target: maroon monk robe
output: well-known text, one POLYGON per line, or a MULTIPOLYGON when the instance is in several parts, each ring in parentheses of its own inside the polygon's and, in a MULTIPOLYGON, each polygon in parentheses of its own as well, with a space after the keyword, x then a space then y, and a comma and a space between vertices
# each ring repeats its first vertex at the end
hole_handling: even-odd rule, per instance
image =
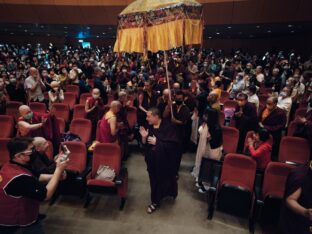
POLYGON ((148 126, 149 136, 155 136, 157 140, 156 141, 156 145, 151 145, 147 143, 144 146, 145 155, 145 159, 147 166, 147 170, 149 174, 151 191, 151 200, 152 204, 159 204, 162 199, 168 196, 175 198, 178 194, 178 187, 176 177, 176 173, 177 149, 180 143, 177 137, 175 129, 170 122, 167 122, 163 119, 158 129, 156 129, 152 126, 148 126))
POLYGON ((312 208, 312 173, 311 169, 307 166, 303 166, 294 169, 289 175, 286 184, 283 207, 282 206, 279 227, 279 233, 284 234, 296 234, 294 233, 302 234, 306 234, 311 233, 310 228, 312 228, 312 221, 305 217, 296 214, 291 210, 287 207, 285 199, 288 197, 300 188, 303 189, 297 203, 306 208, 312 208))

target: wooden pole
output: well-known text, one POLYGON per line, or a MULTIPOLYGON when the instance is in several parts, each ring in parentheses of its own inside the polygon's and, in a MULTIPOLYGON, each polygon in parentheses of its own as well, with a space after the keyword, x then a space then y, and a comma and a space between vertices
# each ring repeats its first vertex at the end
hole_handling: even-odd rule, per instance
POLYGON ((173 119, 173 115, 172 100, 171 91, 169 78, 168 71, 168 59, 166 51, 164 51, 164 62, 166 73, 167 86, 169 91, 169 103, 171 103, 170 108, 171 112, 171 116, 173 119))

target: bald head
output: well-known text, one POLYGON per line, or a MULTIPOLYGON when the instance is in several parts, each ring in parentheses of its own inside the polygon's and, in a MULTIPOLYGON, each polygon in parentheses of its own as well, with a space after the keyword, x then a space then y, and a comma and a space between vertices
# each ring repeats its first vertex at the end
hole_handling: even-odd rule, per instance
POLYGON ((180 89, 180 84, 177 82, 176 81, 173 85, 173 89, 177 90, 180 89))
POLYGON ((20 116, 23 116, 29 113, 30 111, 31 113, 31 110, 29 106, 25 105, 21 105, 19 108, 19 112, 20 116))
POLYGON ((111 102, 110 106, 110 110, 115 114, 117 114, 119 112, 121 105, 120 101, 116 100, 115 100, 111 102))
POLYGON ((37 75, 37 69, 35 67, 31 67, 29 70, 30 75, 33 76, 37 75))
POLYGON ((47 152, 49 145, 46 139, 42 137, 34 137, 33 143, 35 147, 36 151, 37 151, 42 154, 47 152))

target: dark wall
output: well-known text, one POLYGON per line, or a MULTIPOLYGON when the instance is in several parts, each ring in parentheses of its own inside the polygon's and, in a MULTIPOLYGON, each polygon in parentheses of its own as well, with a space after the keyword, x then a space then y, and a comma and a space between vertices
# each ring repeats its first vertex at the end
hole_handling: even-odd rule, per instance
MULTIPOLYGON (((51 0, 34 1, 28 0, 2 0, 0 3, 0 22, 13 23, 29 23, 52 24, 79 24, 102 25, 117 25, 117 16, 126 6, 131 0, 115 0, 103 1, 95 0, 91 1, 83 0, 65 0, 67 1, 51 0)), ((222 0, 209 1, 207 0, 201 0, 204 7, 205 24, 237 24, 260 23, 276 23, 296 21, 305 21, 312 20, 312 13, 311 15, 312 4, 312 0, 222 0)))

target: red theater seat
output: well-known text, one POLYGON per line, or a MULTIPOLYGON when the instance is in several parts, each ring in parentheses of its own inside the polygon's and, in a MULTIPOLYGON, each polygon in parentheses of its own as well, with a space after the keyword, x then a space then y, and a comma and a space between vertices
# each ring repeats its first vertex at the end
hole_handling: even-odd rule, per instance
POLYGON ((76 104, 77 97, 75 93, 65 92, 64 93, 64 99, 63 103, 68 105, 71 111, 73 109, 75 104, 76 104))
POLYGON ((44 103, 34 102, 30 102, 29 105, 30 109, 34 112, 42 113, 46 113, 47 112, 46 105, 44 103))
POLYGON ((69 120, 69 112, 70 112, 68 104, 62 103, 55 103, 52 105, 52 109, 54 109, 55 116, 58 118, 60 118, 64 119, 65 122, 68 122, 69 120))
POLYGON ((74 93, 76 96, 77 97, 79 97, 80 89, 79 91, 79 86, 75 85, 66 85, 66 89, 65 87, 66 92, 74 93))
POLYGON ((9 150, 8 152, 7 145, 10 140, 10 138, 0 138, 0 153, 1 151, 0 158, 0 168, 6 163, 10 161, 9 150))
POLYGON ((223 138, 223 148, 224 154, 232 153, 236 153, 238 144, 239 135, 239 131, 235 128, 226 126, 222 126, 223 138))
POLYGON ((84 119, 73 119, 71 122, 69 130, 70 132, 75 134, 79 136, 80 137, 82 142, 87 143, 90 141, 91 134, 92 128, 92 124, 90 120, 84 119))
POLYGON ((73 113, 73 119, 84 118, 86 118, 85 105, 83 104, 77 104, 74 106, 73 113))
POLYGON ((90 93, 84 93, 80 95, 79 104, 85 104, 87 99, 88 98, 92 96, 90 93))
POLYGON ((0 138, 9 138, 13 136, 14 128, 14 120, 12 116, 4 115, 0 115, 0 138))
POLYGON ((7 101, 6 108, 6 115, 13 116, 14 119, 17 123, 17 121, 19 117, 19 112, 18 110, 21 105, 23 105, 23 103, 14 101, 9 101, 8 103, 7 101))

